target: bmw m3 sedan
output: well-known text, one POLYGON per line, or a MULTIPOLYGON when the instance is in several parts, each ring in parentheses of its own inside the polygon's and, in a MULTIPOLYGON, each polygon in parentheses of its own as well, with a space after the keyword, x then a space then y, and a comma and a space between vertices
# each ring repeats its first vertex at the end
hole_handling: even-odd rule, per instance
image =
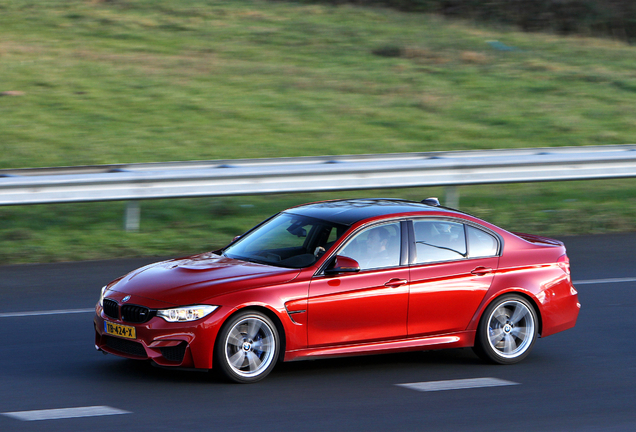
POLYGON ((440 206, 433 198, 418 202, 395 199, 359 199, 318 202, 294 207, 276 214, 235 239, 223 249, 148 265, 104 285, 94 312, 95 349, 117 356, 148 361, 167 367, 214 369, 230 380, 241 383, 257 382, 267 376, 278 362, 329 357, 448 348, 471 347, 484 361, 512 365, 528 356, 537 339, 574 327, 580 308, 577 292, 571 282, 569 262, 563 242, 539 236, 510 232, 465 213, 440 206))

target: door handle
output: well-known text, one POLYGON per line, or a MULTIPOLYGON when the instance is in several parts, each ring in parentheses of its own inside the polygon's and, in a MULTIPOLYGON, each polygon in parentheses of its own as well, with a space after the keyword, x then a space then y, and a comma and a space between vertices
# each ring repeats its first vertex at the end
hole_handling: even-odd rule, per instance
POLYGON ((388 287, 395 288, 399 287, 408 283, 408 281, 404 279, 394 278, 384 284, 384 286, 388 287))
POLYGON ((492 273, 492 268, 480 266, 477 267, 471 271, 472 274, 478 276, 483 276, 492 273))

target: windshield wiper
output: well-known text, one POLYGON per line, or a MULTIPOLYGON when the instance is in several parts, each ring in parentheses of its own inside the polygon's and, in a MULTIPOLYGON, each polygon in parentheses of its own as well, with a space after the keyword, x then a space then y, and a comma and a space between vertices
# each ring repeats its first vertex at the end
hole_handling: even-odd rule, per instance
POLYGON ((229 258, 254 263, 272 266, 286 268, 290 268, 275 262, 253 258, 254 257, 235 256, 223 255, 229 258))

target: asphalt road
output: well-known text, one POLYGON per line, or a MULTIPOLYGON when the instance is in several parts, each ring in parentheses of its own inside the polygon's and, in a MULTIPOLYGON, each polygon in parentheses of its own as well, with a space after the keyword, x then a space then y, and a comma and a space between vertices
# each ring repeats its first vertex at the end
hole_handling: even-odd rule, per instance
POLYGON ((469 349, 298 362, 282 364, 262 383, 251 385, 225 384, 208 373, 167 370, 98 353, 93 348, 92 314, 81 310, 93 307, 104 283, 150 260, 137 260, 0 267, 0 431, 125 431, 129 430, 240 431, 258 430, 329 431, 636 431, 636 344, 633 331, 636 327, 636 267, 633 255, 636 234, 565 238, 582 307, 576 328, 538 341, 531 355, 523 363, 512 366, 483 365, 469 349), (28 421, 19 420, 5 413, 97 406, 104 406, 130 412, 116 415, 28 421), (513 382, 517 385, 423 392, 401 387, 396 384, 493 377, 513 382), (49 315, 11 316, 15 312, 73 310, 80 312, 49 315))

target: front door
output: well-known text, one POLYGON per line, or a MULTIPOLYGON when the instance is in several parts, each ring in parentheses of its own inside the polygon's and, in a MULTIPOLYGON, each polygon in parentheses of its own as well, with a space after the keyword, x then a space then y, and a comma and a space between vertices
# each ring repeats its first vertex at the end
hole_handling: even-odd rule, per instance
POLYGON ((408 266, 402 265, 401 252, 401 231, 399 221, 368 228, 355 235, 337 254, 357 260, 361 268, 360 273, 344 273, 336 275, 319 275, 310 282, 308 306, 308 345, 314 347, 361 343, 407 336, 407 322, 408 298, 409 293, 408 282, 409 271, 408 266))

